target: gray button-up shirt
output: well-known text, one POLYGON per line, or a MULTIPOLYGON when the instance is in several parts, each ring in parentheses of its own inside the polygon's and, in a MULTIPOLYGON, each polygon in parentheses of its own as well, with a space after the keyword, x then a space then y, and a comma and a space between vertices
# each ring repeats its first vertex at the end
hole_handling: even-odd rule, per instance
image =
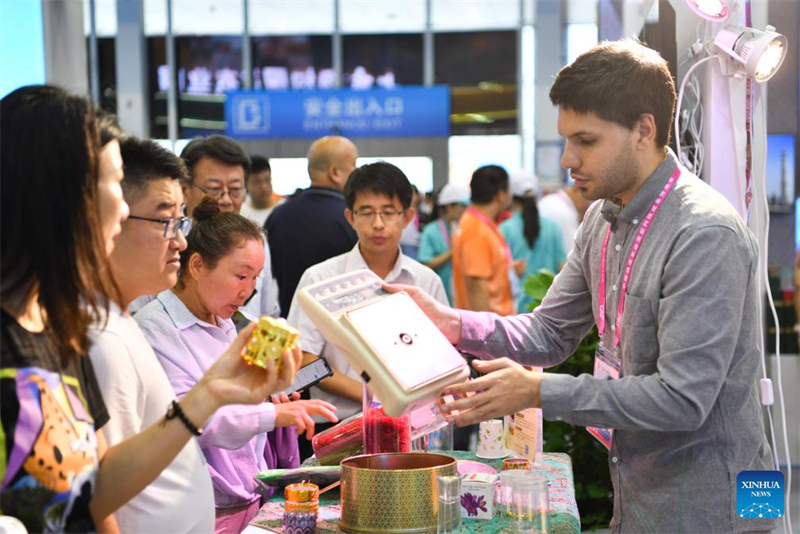
MULTIPOLYGON (((619 381, 545 373, 541 383, 541 399, 544 417, 578 425, 616 428, 608 460, 615 493, 613 530, 617 532, 698 533, 765 531, 775 528, 775 519, 740 519, 736 509, 736 475, 743 470, 773 470, 772 453, 766 439, 757 385, 760 361, 757 276, 758 254, 754 237, 724 197, 682 167, 682 173, 654 218, 637 256, 627 289, 618 352, 623 364, 619 381)), ((509 357, 526 365, 553 366, 568 358, 597 319, 600 254, 606 230, 611 227, 607 258, 605 346, 613 347, 615 321, 624 270, 639 225, 678 165, 672 151, 623 210, 609 201, 595 203, 588 211, 568 260, 542 303, 533 313, 505 318, 486 313, 462 312, 462 338, 457 348, 484 358, 509 357)))

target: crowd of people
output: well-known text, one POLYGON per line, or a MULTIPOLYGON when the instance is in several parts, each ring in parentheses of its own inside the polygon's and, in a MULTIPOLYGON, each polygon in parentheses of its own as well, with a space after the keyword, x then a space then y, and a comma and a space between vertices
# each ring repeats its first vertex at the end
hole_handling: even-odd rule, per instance
POLYGON ((545 417, 614 431, 607 443, 615 491, 614 530, 669 532, 677 517, 687 533, 746 529, 734 509, 736 485, 727 483, 741 469, 768 469, 772 463, 756 397, 757 347, 756 245, 751 234, 723 198, 680 166, 667 145, 675 96, 667 65, 656 53, 632 41, 600 44, 560 71, 550 94, 566 144, 562 162, 575 180, 570 187, 540 199, 536 178, 491 164, 475 169, 468 188, 449 183, 434 194, 434 212, 420 217, 420 196, 401 169, 384 161, 356 167, 357 145, 341 136, 315 140, 307 153, 311 186, 290 200, 275 194, 268 159, 247 154, 237 142, 221 135, 195 139, 177 156, 152 141, 124 135, 111 118, 83 99, 47 85, 20 88, 2 99, 2 368, 0 372, 3 448, 2 514, 18 517, 30 532, 242 532, 267 497, 255 491, 253 474, 266 469, 297 466, 312 453, 309 440, 315 433, 361 410, 362 383, 346 358, 326 340, 297 303, 297 290, 338 274, 368 268, 386 282, 390 291, 406 290, 456 347, 474 358, 473 369, 486 375, 451 389, 453 393, 479 392, 444 407, 460 426, 540 406, 545 417), (282 370, 246 365, 239 353, 260 316, 283 317, 300 331, 299 344, 282 355, 282 370), (551 366, 567 358, 595 322, 602 336, 597 358, 609 367, 605 375, 575 377, 535 372, 520 365, 551 366), (324 357, 334 374, 301 395, 285 393, 298 367, 324 357), (531 314, 523 280, 542 269, 560 273, 541 306, 531 314))
POLYGON ((160 530, 169 524, 177 531, 215 531, 211 476, 196 442, 222 407, 264 403, 268 396, 290 386, 303 354, 298 347, 283 354, 280 373, 271 361, 266 370, 246 364, 240 354, 255 325, 249 325, 220 348, 178 397, 148 343, 126 309, 134 298, 176 284, 180 251, 187 247, 182 193, 176 182, 187 175, 184 163, 165 153, 166 167, 140 154, 141 174, 156 173, 151 183, 128 186, 120 147, 126 140, 112 119, 94 108, 87 100, 48 86, 30 86, 13 91, 1 101, 3 151, 0 160, 2 196, 2 283, 0 400, 4 441, 3 476, 0 498, 3 514, 18 518, 29 532, 103 532, 160 530))

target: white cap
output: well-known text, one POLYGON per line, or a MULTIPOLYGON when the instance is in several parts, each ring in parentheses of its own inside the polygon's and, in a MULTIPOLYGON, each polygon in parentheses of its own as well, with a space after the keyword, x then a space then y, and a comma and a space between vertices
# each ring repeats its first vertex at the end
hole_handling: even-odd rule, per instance
POLYGON ((437 199, 437 205, 442 206, 457 203, 468 204, 470 201, 470 190, 465 186, 453 183, 447 183, 441 190, 437 199))
POLYGON ((536 175, 527 171, 522 170, 514 173, 510 176, 510 188, 512 196, 521 197, 536 196, 538 193, 538 179, 536 175))

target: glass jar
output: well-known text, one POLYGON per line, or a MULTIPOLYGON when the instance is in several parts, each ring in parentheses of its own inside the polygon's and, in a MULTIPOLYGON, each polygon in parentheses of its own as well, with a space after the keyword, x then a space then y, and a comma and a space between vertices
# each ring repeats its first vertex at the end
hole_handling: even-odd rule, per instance
POLYGON ((460 502, 461 484, 461 478, 458 476, 437 476, 438 491, 437 534, 462 534, 461 521, 461 506, 460 502))
POLYGON ((364 452, 368 454, 391 453, 406 453, 411 451, 411 434, 409 416, 393 417, 386 415, 380 402, 364 384, 363 393, 363 407, 364 413, 363 420, 364 452))
POLYGON ((319 488, 315 484, 305 483, 287 485, 284 491, 285 502, 282 523, 282 531, 287 534, 310 534, 316 531, 316 527, 319 504, 319 488))
POLYGON ((549 527, 548 513, 549 503, 547 481, 546 477, 536 476, 532 471, 524 470, 508 470, 501 473, 501 483, 502 499, 506 516, 512 520, 511 527, 502 532, 512 534, 547 534, 549 527))
POLYGON ((339 465, 343 459, 361 454, 364 447, 364 439, 362 414, 358 413, 340 422, 334 426, 314 436, 312 440, 312 447, 319 464, 323 466, 339 465))

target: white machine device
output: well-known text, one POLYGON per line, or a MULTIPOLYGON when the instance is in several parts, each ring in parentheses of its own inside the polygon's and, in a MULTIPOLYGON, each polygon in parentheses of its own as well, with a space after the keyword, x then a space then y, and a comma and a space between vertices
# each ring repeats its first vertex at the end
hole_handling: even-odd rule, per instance
POLYGON ((466 361, 410 297, 405 292, 390 294, 382 289, 383 281, 369 270, 360 270, 328 279, 300 290, 298 297, 301 306, 326 339, 337 347, 361 376, 370 391, 381 400, 385 414, 396 417, 434 403, 447 386, 467 379, 470 371, 466 361))

